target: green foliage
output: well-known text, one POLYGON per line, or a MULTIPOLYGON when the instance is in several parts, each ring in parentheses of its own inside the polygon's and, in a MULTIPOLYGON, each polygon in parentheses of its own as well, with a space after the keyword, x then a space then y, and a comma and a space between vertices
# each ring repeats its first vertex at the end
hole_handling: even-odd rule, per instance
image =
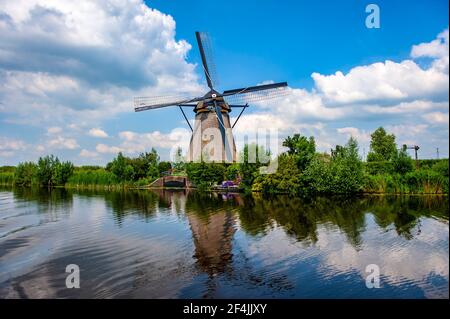
POLYGON ((240 159, 239 164, 239 170, 241 178, 241 187, 250 189, 255 179, 259 174, 259 168, 265 163, 267 163, 270 157, 270 153, 264 149, 265 148, 254 143, 250 144, 251 145, 246 144, 243 150, 239 155, 240 159))
POLYGON ((19 163, 14 173, 14 182, 16 185, 23 186, 31 186, 31 185, 36 183, 37 170, 37 166, 35 163, 29 162, 25 162, 23 163, 19 163))
POLYGON ((206 188, 215 184, 222 182, 224 179, 226 171, 225 164, 217 163, 195 162, 186 163, 186 172, 189 179, 192 183, 198 187, 202 188, 206 188))
POLYGON ((226 174, 226 179, 229 180, 235 180, 239 178, 240 170, 239 164, 235 163, 233 163, 227 167, 226 174))
POLYGON ((368 174, 373 175, 385 174, 389 174, 393 172, 393 163, 390 161, 375 161, 369 162, 369 161, 365 163, 365 170, 368 174))
POLYGON ((117 156, 113 161, 107 164, 107 170, 111 171, 119 182, 126 182, 137 181, 141 179, 147 178, 150 180, 154 180, 160 176, 159 163, 159 157, 155 149, 153 149, 149 152, 141 153, 138 157, 134 158, 130 158, 125 156, 120 152, 117 156))
POLYGON ((395 155, 396 151, 395 135, 391 134, 387 134, 386 130, 381 126, 371 134, 371 141, 370 145, 371 147, 371 152, 369 152, 367 159, 368 162, 389 160, 395 155))
POLYGON ((74 169, 74 165, 70 162, 68 161, 60 163, 59 161, 58 161, 53 168, 52 177, 52 184, 55 185, 65 185, 65 184, 73 173, 74 169))
POLYGON ((407 150, 401 149, 403 150, 396 151, 392 159, 392 166, 393 172, 391 173, 398 173, 402 175, 404 175, 409 172, 411 172, 414 168, 413 160, 411 158, 406 151, 407 150))
POLYGON ((14 183, 14 173, 12 172, 0 172, 0 185, 13 185, 14 183))
POLYGON ((409 192, 416 193, 436 194, 441 193, 448 192, 448 178, 433 170, 429 169, 425 169, 423 170, 417 170, 406 174, 406 182, 409 188, 409 192))
POLYGON ((344 147, 338 146, 332 153, 330 162, 325 157, 316 155, 315 157, 305 170, 301 177, 302 189, 303 193, 332 193, 341 194, 356 193, 361 191, 364 183, 364 171, 363 164, 358 154, 358 146, 355 139, 350 138, 348 142, 344 147))
POLYGON ((167 161, 163 161, 158 164, 158 170, 160 175, 165 172, 167 172, 171 170, 172 168, 172 166, 170 162, 167 161))
POLYGON ((331 168, 332 182, 332 187, 331 192, 336 193, 355 193, 361 191, 364 183, 364 177, 363 164, 358 154, 358 146, 357 142, 354 138, 350 138, 348 142, 332 160, 330 164, 331 168))
POLYGON ((55 169, 56 165, 60 163, 58 158, 53 155, 47 155, 49 156, 41 157, 39 158, 37 166, 37 179, 39 184, 43 186, 53 186, 53 177, 52 179, 55 169))
POLYGON ((182 154, 182 148, 180 147, 178 147, 175 154, 174 161, 172 164, 173 169, 176 171, 184 171, 185 169, 185 159, 182 154))
POLYGON ((75 169, 73 174, 67 182, 68 185, 73 186, 92 186, 96 185, 103 186, 108 186, 116 184, 118 182, 114 174, 102 168, 96 169, 89 169, 91 168, 86 169, 84 168, 79 168, 75 169))
POLYGON ((289 136, 284 140, 282 145, 288 148, 288 154, 293 155, 296 161, 297 166, 302 172, 312 160, 314 158, 316 150, 314 137, 310 136, 309 139, 299 134, 294 134, 293 138, 289 136))
POLYGON ((289 193, 294 194, 299 192, 300 184, 300 171, 297 166, 297 162, 295 157, 290 154, 281 154, 278 158, 278 167, 277 171, 273 174, 261 174, 256 177, 252 186, 252 191, 260 191, 264 193, 289 193))

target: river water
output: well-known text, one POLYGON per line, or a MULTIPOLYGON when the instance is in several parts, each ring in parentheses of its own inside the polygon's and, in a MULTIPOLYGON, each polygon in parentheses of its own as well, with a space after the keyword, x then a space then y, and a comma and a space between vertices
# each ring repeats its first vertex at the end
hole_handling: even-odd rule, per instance
POLYGON ((116 192, 55 189, 0 188, 0 298, 449 298, 449 204, 447 196, 368 196, 352 198, 322 197, 305 199, 285 196, 272 197, 233 195, 179 191, 134 191, 116 192), (79 267, 80 288, 67 289, 66 284, 66 265, 74 264, 79 267), (371 288, 375 282, 379 270, 379 288, 371 288))

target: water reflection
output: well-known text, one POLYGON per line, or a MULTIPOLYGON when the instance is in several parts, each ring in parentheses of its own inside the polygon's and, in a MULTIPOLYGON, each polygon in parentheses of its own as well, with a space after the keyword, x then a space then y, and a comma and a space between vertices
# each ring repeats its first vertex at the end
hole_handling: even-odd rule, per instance
POLYGON ((0 296, 37 297, 207 297, 409 297, 448 297, 448 196, 384 196, 299 198, 286 196, 265 197, 169 190, 112 192, 108 191, 16 188, 0 192, 0 296), (81 260, 85 278, 84 290, 70 292, 62 285, 64 276, 60 269, 74 260, 81 260), (368 292, 363 282, 365 265, 378 263, 383 270, 385 290, 368 292))

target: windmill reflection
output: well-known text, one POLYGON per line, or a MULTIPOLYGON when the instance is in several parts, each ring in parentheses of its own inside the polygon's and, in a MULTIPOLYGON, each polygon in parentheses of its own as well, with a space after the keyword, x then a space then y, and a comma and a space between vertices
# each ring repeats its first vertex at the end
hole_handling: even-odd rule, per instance
POLYGON ((184 211, 189 222, 190 227, 195 248, 194 257, 201 270, 211 276, 225 272, 229 269, 232 261, 232 241, 235 230, 236 217, 232 210, 232 203, 236 198, 229 194, 221 194, 213 193, 207 194, 191 193, 187 190, 179 191, 170 191, 161 189, 154 191, 165 205, 173 207, 177 212, 184 211))

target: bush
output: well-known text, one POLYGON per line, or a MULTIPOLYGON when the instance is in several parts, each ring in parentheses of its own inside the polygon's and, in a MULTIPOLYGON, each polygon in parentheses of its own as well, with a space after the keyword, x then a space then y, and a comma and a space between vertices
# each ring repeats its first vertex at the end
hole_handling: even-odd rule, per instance
POLYGON ((366 162, 365 165, 365 170, 368 174, 373 175, 378 175, 389 174, 393 171, 393 167, 392 162, 388 161, 375 161, 371 162, 366 162))
POLYGON ((0 172, 0 185, 13 185, 14 183, 14 173, 12 172, 0 172))
POLYGON ((252 186, 252 191, 259 191, 265 193, 289 193, 291 194, 298 193, 300 189, 300 171, 297 166, 297 161, 293 155, 285 154, 281 154, 278 158, 278 168, 276 172, 272 174, 262 174, 257 176, 252 186))
POLYGON ((439 193, 448 192, 448 178, 433 170, 429 169, 425 169, 423 170, 417 170, 406 174, 406 182, 409 188, 410 192, 418 193, 435 194, 439 193))
POLYGON ((30 186, 38 181, 36 181, 37 173, 37 165, 31 162, 25 162, 23 163, 19 163, 14 173, 14 182, 16 185, 23 186, 30 186))
POLYGON ((393 172, 391 173, 398 173, 402 175, 404 175, 409 172, 411 172, 414 168, 413 160, 411 158, 407 153, 406 150, 400 150, 395 153, 392 159, 392 166, 393 172))
POLYGON ((201 188, 205 188, 210 186, 214 184, 221 183, 224 179, 226 171, 224 164, 218 163, 193 162, 191 163, 186 163, 186 172, 189 179, 194 185, 201 188))

